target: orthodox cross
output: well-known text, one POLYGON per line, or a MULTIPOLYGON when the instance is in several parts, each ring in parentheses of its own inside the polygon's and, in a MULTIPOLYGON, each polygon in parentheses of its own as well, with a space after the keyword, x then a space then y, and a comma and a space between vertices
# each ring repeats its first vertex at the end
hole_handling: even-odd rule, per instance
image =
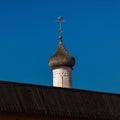
POLYGON ((56 22, 58 22, 60 26, 59 30, 60 36, 58 37, 62 37, 62 24, 64 21, 62 17, 63 16, 60 16, 58 17, 56 22))

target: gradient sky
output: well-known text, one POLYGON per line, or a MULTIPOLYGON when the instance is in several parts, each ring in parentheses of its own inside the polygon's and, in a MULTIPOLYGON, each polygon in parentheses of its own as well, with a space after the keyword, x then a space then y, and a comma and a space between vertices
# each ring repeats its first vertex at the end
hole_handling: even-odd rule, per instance
POLYGON ((0 3, 0 79, 3 80, 20 82, 52 86, 52 73, 48 65, 48 59, 55 51, 57 47, 58 43, 58 33, 59 25, 55 22, 58 16, 63 16, 65 21, 63 24, 63 42, 65 47, 76 59, 76 63, 73 72, 73 88, 109 92, 120 93, 120 0, 1 0, 0 3))

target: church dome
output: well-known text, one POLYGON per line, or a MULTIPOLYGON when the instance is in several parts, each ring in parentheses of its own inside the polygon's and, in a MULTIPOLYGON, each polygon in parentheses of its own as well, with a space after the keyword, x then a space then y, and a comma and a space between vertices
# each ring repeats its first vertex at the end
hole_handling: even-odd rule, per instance
POLYGON ((74 66, 75 62, 75 58, 70 55, 66 50, 64 47, 63 43, 62 42, 62 36, 59 41, 58 47, 54 55, 50 58, 48 62, 50 67, 53 69, 57 67, 68 66, 66 67, 71 67, 72 68, 74 66))

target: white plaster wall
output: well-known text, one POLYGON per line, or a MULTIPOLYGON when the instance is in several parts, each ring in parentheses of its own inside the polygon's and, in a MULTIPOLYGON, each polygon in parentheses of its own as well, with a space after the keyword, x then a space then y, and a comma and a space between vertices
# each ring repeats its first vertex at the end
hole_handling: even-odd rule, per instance
POLYGON ((53 86, 60 87, 71 88, 72 86, 72 69, 69 67, 65 67, 61 68, 53 69, 53 86))

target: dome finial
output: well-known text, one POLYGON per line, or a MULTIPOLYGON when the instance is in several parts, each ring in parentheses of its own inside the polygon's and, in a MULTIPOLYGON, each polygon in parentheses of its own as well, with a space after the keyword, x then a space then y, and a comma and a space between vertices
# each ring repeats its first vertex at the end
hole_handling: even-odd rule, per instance
POLYGON ((58 17, 56 22, 58 22, 60 26, 59 31, 59 39, 62 40, 62 31, 63 33, 62 28, 62 23, 64 22, 64 18, 63 20, 62 16, 60 16, 58 17))

